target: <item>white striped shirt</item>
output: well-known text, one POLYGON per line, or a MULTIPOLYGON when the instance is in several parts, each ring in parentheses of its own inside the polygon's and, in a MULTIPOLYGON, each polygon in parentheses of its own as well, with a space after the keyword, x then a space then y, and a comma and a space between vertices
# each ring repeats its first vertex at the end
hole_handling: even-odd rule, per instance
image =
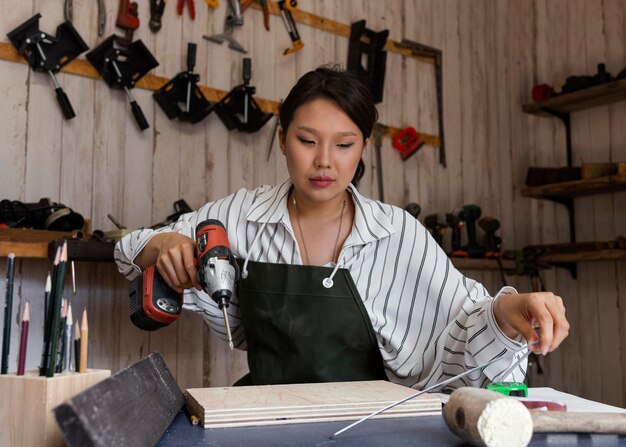
MULTIPOLYGON (((450 388, 466 385, 483 387, 516 361, 512 352, 520 349, 521 339, 511 340, 497 326, 492 310, 493 299, 481 284, 462 275, 418 220, 400 208, 364 197, 351 184, 349 190, 355 204, 354 224, 338 257, 339 266, 349 270, 372 322, 387 375, 391 381, 418 388, 433 384, 500 356, 508 357, 487 367, 482 373, 476 372, 453 383, 450 388)), ((178 232, 195 239, 195 226, 206 219, 218 219, 224 224, 235 256, 261 262, 303 264, 287 209, 287 196, 292 184, 289 180, 278 186, 263 186, 253 190, 242 189, 226 198, 206 204, 197 211, 183 215, 176 223, 158 230, 141 229, 129 234, 116 244, 115 256, 119 271, 132 280, 141 270, 132 262, 153 235, 162 232, 178 232), (254 247, 251 243, 259 230, 263 232, 254 247)), ((184 308, 203 314, 206 322, 224 339, 225 335, 222 313, 208 295, 195 289, 185 290, 184 308)), ((234 296, 229 307, 229 318, 235 345, 245 349, 244 335, 239 314, 238 300, 234 296)), ((523 381, 527 362, 523 362, 507 379, 523 381)), ((517 293, 514 289, 505 286, 499 293, 517 293)))

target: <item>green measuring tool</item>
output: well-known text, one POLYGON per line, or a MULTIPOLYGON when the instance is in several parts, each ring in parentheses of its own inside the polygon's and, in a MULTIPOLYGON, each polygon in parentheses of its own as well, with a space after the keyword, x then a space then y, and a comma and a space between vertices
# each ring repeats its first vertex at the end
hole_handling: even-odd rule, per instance
POLYGON ((494 391, 508 396, 527 397, 528 395, 528 388, 526 384, 518 382, 492 382, 487 385, 486 389, 494 391))

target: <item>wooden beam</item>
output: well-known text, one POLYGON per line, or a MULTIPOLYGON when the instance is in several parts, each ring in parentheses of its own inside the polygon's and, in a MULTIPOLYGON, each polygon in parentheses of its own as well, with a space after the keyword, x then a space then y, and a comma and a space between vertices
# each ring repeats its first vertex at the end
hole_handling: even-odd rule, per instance
MULTIPOLYGON (((349 38, 351 26, 311 13, 298 9, 292 10, 292 16, 295 22, 302 24, 334 34, 344 37, 349 38)), ((405 57, 411 57, 426 63, 435 64, 435 58, 422 56, 416 54, 410 49, 402 47, 401 43, 387 39, 385 50, 394 53, 399 54, 405 57)), ((280 9, 275 1, 268 0, 269 12, 274 15, 281 16, 280 9)), ((258 10, 262 10, 261 5, 256 2, 252 2, 251 7, 258 10)), ((361 40, 366 43, 369 40, 364 36, 361 40)))
POLYGON ((157 351, 147 357, 75 396, 52 410, 58 425, 66 441, 71 446, 155 445, 184 404, 183 394, 167 367, 161 355, 157 351))
MULTIPOLYGON (((72 74, 94 79, 100 79, 100 75, 86 59, 75 59, 63 68, 60 72, 72 74)), ((136 87, 154 91, 158 90, 169 81, 169 79, 147 74, 137 82, 136 87)), ((4 42, 0 42, 0 60, 3 60, 26 64, 26 60, 22 58, 12 44, 4 42)), ((198 86, 208 100, 212 102, 219 102, 228 92, 210 87, 199 85, 198 86)), ((254 98, 264 112, 277 115, 279 111, 279 102, 254 96, 254 98)), ((438 136, 419 132, 421 139, 427 144, 433 147, 440 147, 440 140, 438 136)), ((387 132, 383 136, 391 137, 401 129, 399 128, 385 125, 387 128, 387 132)))

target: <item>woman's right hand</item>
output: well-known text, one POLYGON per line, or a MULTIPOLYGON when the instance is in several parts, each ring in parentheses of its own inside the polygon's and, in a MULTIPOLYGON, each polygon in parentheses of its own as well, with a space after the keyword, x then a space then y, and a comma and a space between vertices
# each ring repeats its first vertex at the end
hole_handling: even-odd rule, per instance
POLYGON ((194 262, 196 245, 195 241, 189 237, 176 232, 168 232, 154 235, 138 256, 135 262, 143 269, 147 268, 149 265, 156 264, 157 269, 168 285, 178 292, 194 287, 199 290, 202 290, 197 278, 197 269, 194 262))

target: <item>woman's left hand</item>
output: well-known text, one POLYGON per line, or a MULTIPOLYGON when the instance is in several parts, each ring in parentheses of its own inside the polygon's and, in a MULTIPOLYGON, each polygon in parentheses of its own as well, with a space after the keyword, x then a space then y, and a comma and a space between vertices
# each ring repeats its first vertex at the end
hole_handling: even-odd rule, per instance
POLYGON ((496 299, 493 306, 494 315, 497 323, 503 332, 512 339, 521 334, 529 344, 539 340, 533 351, 538 354, 545 354, 556 349, 568 335, 570 325, 565 316, 565 309, 562 298, 550 292, 535 292, 526 294, 503 294, 496 299), (534 329, 539 327, 540 335, 534 329))

